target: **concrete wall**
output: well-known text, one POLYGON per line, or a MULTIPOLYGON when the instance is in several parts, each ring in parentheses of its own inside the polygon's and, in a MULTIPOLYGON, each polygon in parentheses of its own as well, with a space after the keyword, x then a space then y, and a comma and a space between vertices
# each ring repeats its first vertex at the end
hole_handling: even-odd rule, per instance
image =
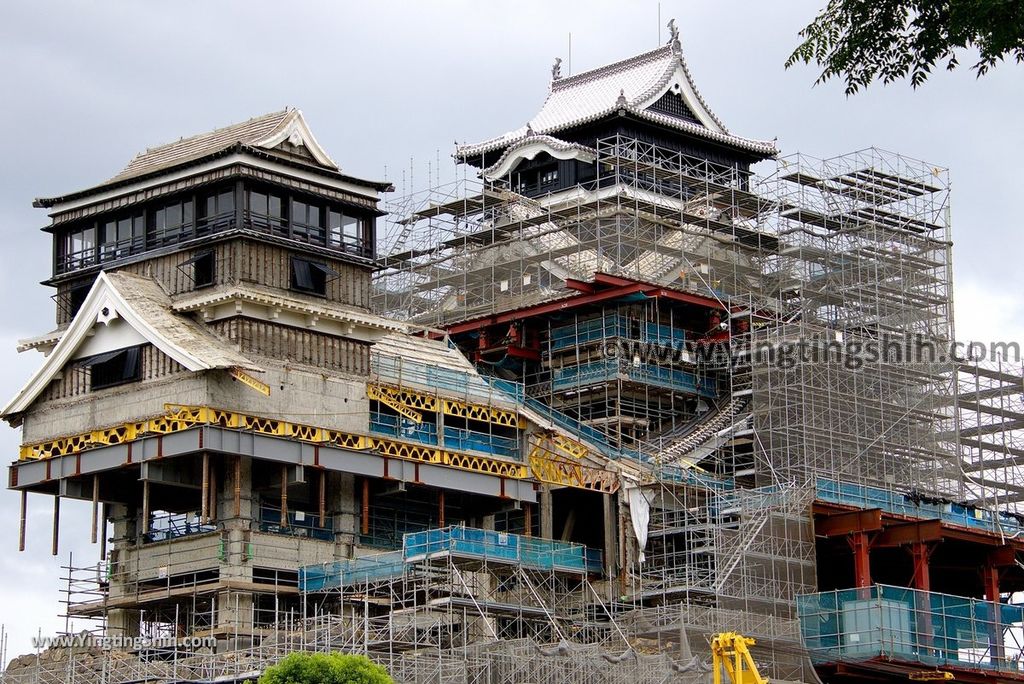
POLYGON ((32 443, 118 425, 166 413, 165 404, 203 405, 210 399, 207 374, 184 372, 153 380, 131 383, 64 399, 38 400, 24 416, 23 429, 23 443, 32 443))
POLYGON ((309 425, 353 432, 367 432, 369 425, 369 401, 366 396, 365 380, 335 376, 306 369, 278 367, 269 369, 258 377, 271 387, 271 396, 265 396, 232 379, 226 372, 210 373, 207 403, 212 406, 309 425))

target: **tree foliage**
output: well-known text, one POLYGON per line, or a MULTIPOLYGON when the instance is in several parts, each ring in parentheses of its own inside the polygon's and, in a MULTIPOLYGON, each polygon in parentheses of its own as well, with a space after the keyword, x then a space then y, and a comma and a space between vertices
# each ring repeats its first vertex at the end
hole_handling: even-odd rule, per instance
POLYGON ((384 668, 363 655, 344 654, 336 653, 331 654, 296 652, 290 654, 266 670, 260 678, 258 684, 395 684, 384 668))
POLYGON ((797 63, 815 63, 823 69, 815 84, 837 77, 844 79, 848 96, 878 79, 886 84, 909 76, 914 89, 924 83, 937 64, 951 70, 958 66, 957 50, 974 47, 981 55, 972 68, 980 77, 1009 55, 1018 62, 1024 61, 1024 0, 830 0, 825 9, 799 33, 803 41, 786 60, 786 69, 797 63))

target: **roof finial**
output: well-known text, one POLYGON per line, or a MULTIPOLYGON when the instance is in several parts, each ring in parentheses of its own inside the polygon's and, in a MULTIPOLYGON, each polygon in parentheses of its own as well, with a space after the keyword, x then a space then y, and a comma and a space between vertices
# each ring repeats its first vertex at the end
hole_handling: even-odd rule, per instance
POLYGON ((624 89, 620 89, 620 93, 615 104, 619 107, 625 107, 628 103, 626 98, 624 94, 624 89))
POLYGON ((553 65, 551 69, 551 77, 553 81, 561 79, 561 64, 562 60, 560 57, 556 57, 553 65))
POLYGON ((667 26, 670 31, 670 38, 667 44, 671 45, 674 50, 681 51, 681 46, 679 34, 679 30, 676 24, 676 20, 674 18, 669 20, 667 26))

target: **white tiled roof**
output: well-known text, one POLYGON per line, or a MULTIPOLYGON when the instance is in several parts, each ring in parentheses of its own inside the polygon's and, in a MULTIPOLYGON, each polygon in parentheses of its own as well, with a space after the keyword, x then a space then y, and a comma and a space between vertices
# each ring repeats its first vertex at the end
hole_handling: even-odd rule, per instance
POLYGON ((732 135, 712 111, 696 88, 678 44, 670 43, 653 51, 569 77, 552 81, 549 94, 540 111, 527 125, 492 139, 478 143, 458 146, 456 156, 462 158, 500 149, 524 139, 529 135, 552 133, 596 120, 620 110, 627 111, 694 134, 768 156, 778 152, 772 141, 758 141, 732 135), (697 124, 673 116, 647 111, 655 101, 670 90, 679 94, 702 124, 697 124))

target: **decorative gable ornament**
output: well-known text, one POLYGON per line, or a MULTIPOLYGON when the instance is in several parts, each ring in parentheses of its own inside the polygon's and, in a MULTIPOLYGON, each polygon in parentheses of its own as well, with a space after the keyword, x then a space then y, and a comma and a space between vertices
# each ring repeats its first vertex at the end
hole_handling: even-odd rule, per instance
POLYGON ((304 147, 318 164, 333 170, 340 170, 338 166, 318 143, 313 135, 300 110, 294 109, 289 111, 283 122, 272 132, 264 138, 253 142, 253 146, 265 149, 272 149, 285 142, 298 146, 304 147))

